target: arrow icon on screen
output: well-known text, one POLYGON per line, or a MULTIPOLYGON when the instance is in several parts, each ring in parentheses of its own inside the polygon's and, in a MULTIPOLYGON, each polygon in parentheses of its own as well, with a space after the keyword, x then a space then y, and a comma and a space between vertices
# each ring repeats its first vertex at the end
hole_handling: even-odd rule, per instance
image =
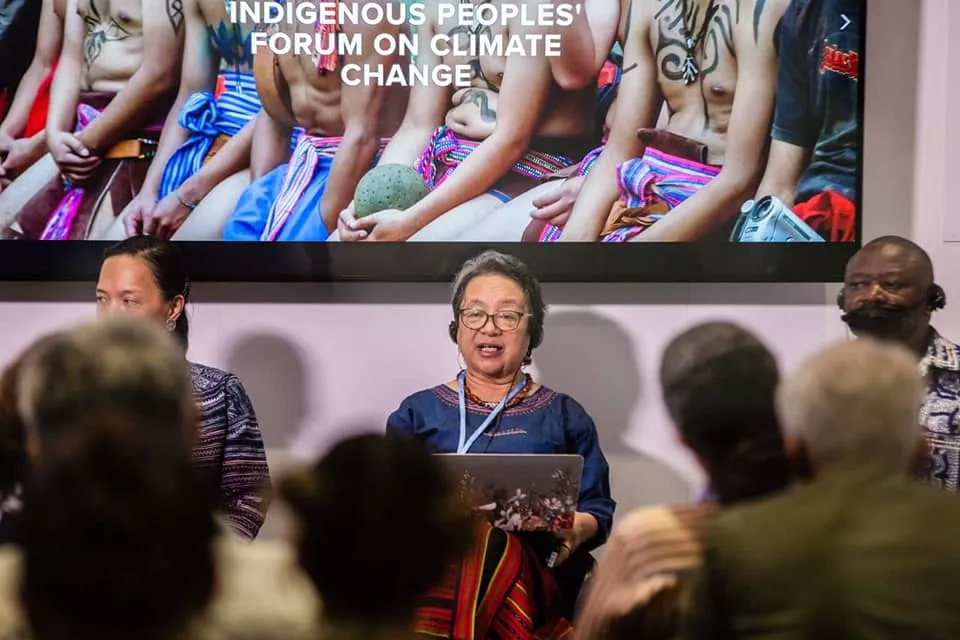
POLYGON ((844 22, 840 29, 841 29, 841 31, 845 30, 851 23, 852 22, 846 15, 842 14, 841 13, 841 17, 844 22))

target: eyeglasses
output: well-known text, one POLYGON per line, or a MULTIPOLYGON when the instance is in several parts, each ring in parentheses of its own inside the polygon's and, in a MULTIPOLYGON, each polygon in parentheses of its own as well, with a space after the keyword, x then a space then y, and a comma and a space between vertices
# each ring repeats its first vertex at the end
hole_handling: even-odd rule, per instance
POLYGON ((469 309, 462 309, 459 315, 460 321, 464 327, 474 330, 479 330, 486 326, 488 320, 492 319, 494 326, 501 331, 506 332, 511 332, 517 330, 523 318, 532 314, 517 311, 507 310, 494 313, 490 313, 478 308, 473 308, 469 309))

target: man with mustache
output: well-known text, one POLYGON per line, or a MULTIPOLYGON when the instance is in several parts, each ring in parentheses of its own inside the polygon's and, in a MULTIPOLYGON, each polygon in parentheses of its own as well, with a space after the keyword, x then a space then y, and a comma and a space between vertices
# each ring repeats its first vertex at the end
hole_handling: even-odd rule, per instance
POLYGON ((960 347, 940 335, 931 325, 932 314, 946 305, 946 297, 942 288, 934 282, 933 266, 929 256, 921 247, 903 237, 887 236, 870 241, 849 261, 838 303, 844 314, 842 318, 856 336, 877 338, 897 342, 908 347, 917 356, 919 371, 926 381, 926 392, 919 422, 930 444, 930 461, 923 473, 929 482, 953 491, 960 491, 960 347))

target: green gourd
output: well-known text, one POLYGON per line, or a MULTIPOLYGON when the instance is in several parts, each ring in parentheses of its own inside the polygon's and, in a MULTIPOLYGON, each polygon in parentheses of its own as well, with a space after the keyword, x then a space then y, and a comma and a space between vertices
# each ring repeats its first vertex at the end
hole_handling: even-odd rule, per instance
POLYGON ((389 209, 405 210, 420 201, 429 191, 422 177, 411 167, 399 164, 388 164, 378 166, 367 172, 358 183, 354 197, 354 214, 358 219, 373 213, 389 209))

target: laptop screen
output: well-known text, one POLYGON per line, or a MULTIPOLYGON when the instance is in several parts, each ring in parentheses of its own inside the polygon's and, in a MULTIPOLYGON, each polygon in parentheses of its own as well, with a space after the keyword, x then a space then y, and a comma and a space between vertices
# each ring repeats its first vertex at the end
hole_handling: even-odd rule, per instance
POLYGON ((460 499, 494 527, 510 531, 547 531, 554 532, 572 527, 574 514, 577 508, 583 461, 580 455, 531 454, 436 454, 450 470, 457 482, 460 499))

